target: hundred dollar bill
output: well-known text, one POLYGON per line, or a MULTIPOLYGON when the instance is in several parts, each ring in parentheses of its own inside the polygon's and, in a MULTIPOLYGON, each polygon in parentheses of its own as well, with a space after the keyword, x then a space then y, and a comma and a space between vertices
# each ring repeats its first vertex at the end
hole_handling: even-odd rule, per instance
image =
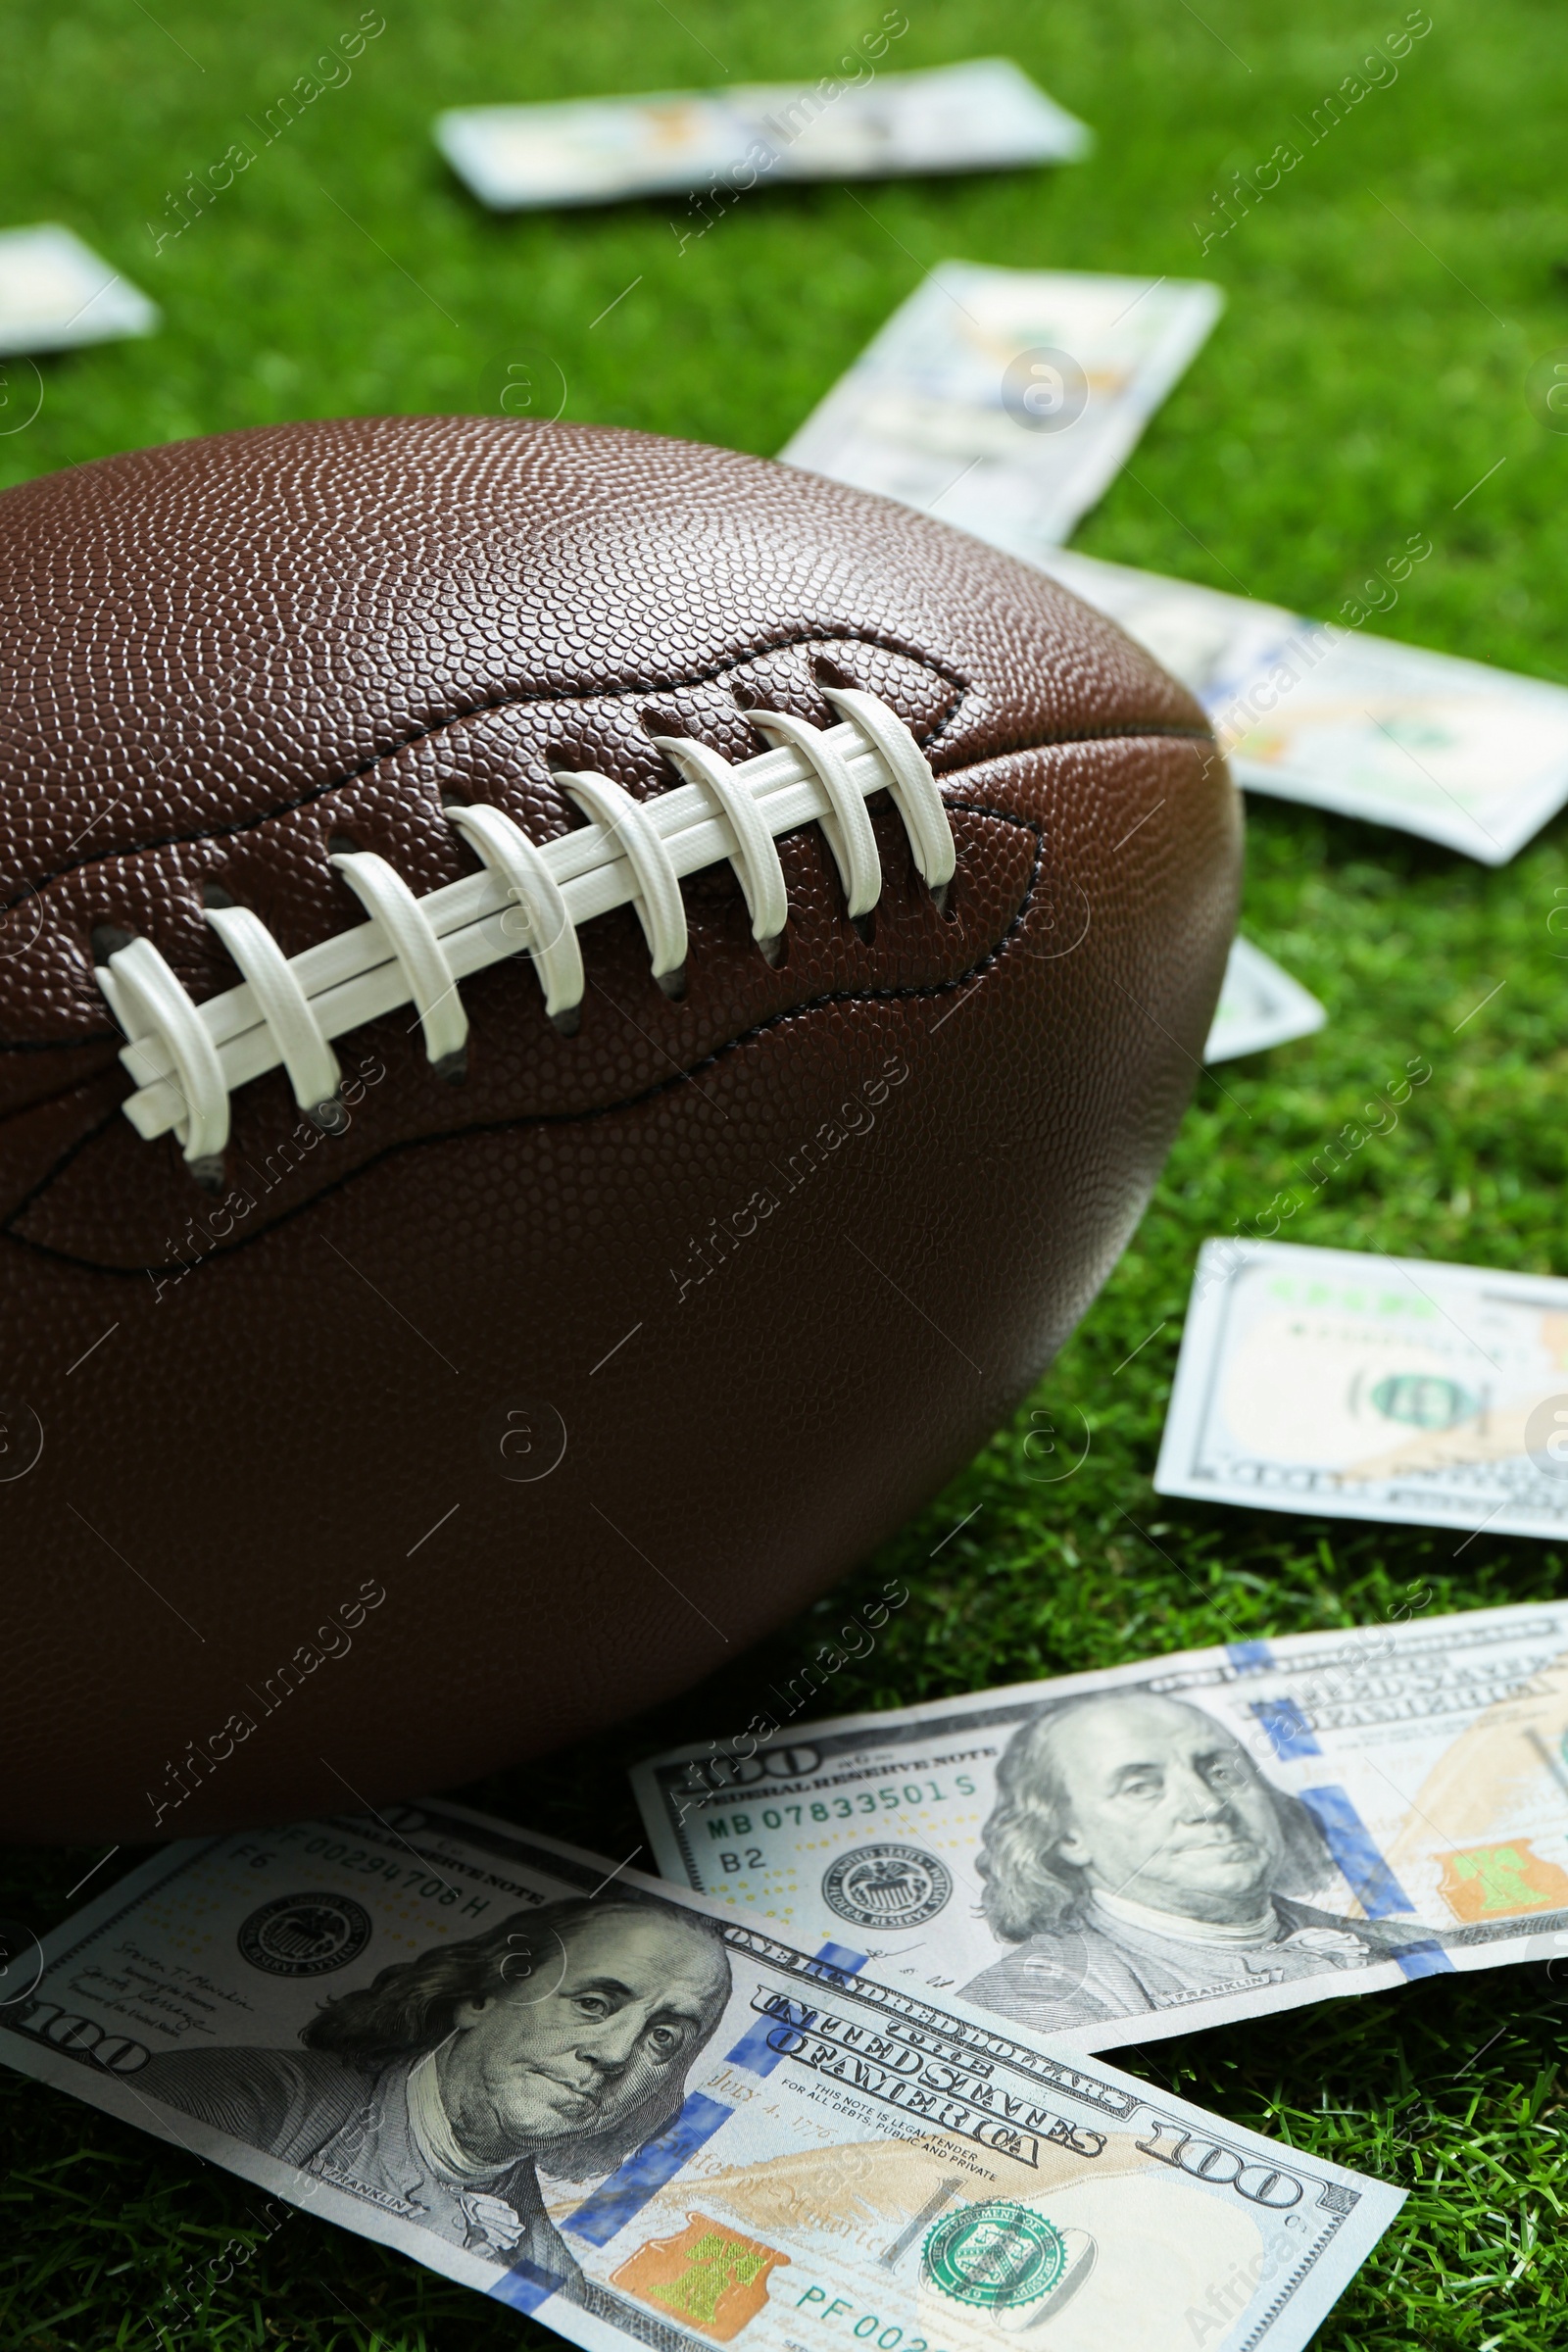
POLYGON ((784 461, 903 501, 1028 559, 1043 557, 1100 497, 1136 444, 1145 424, 1207 336, 1223 305, 1221 290, 1207 282, 997 269, 950 260, 939 265, 892 318, 780 453, 784 461))
MULTIPOLYGON (((1340 1516, 1552 1538, 1568 1531, 1568 1281, 1423 1260, 1407 1260, 1267 1241, 1208 1241, 1201 1250, 1154 1480, 1157 1493, 1340 1516)), ((1372 1131, 1351 1123, 1335 1147, 1342 1158, 1372 1131)), ((1263 1216, 1280 1220, 1279 1200, 1263 1216)))
MULTIPOLYGON (((752 2352, 985 2352, 1021 2337, 1066 2352, 1236 2352, 1301 2347, 1399 2207, 1398 2191, 1217 2120, 1102 2064, 1068 2060, 958 2000, 877 1980, 866 1967, 864 1935, 836 1933, 812 1946, 569 1847, 439 1801, 168 1848, 43 1943, 13 1936, 0 1985, 0 2053, 8 2062, 261 2186, 544 2321, 591 2352, 694 2352, 743 2339, 752 2352)), ((177 2294, 142 2316, 175 2330, 177 2294)))
POLYGON ((1308 620, 1255 601, 1059 550, 1034 552, 1044 567, 1145 643, 1203 702, 1243 787, 1425 836, 1491 865, 1505 863, 1568 799, 1568 689, 1384 638, 1361 627, 1374 612, 1388 610, 1432 544, 1417 533, 1343 609, 1343 625, 1308 620))
MULTIPOLYGON (((1416 1588, 1394 1623, 1352 1631, 1257 1640, 868 1715, 801 1723, 756 1717, 746 1734, 659 1756, 632 1776, 661 1869, 727 1905, 731 1916, 810 1948, 818 1937, 851 1937, 880 1982, 940 2001, 955 1997, 1074 2054, 1282 2011, 1322 1998, 1568 1952, 1568 1602, 1424 1619, 1428 1593, 1416 1588)), ((787 1719, 813 1670, 804 1669, 775 1711, 787 1719)))
POLYGON ((1203 1054, 1204 1062, 1213 1063, 1249 1054, 1315 1033, 1327 1021, 1324 1007, 1310 993, 1254 945, 1239 936, 1232 942, 1219 1001, 1203 1054))
MULTIPOLYGON (((451 110, 436 119, 435 138, 445 157, 482 202, 496 209, 603 203, 640 196, 707 189, 719 218, 725 206, 763 180, 845 179, 1004 167, 1074 159, 1088 152, 1093 135, 1007 59, 984 59, 916 73, 878 74, 867 58, 845 58, 855 76, 826 75, 814 84, 740 85, 724 90, 451 110)), ((862 46, 881 56, 900 35, 894 10, 862 46)), ((706 216, 686 212, 676 225, 677 240, 703 234, 706 216)))
MULTIPOLYGON (((65 226, 45 223, 0 232, 0 355, 25 355, 153 332, 160 316, 154 304, 65 226)), ((16 417, 0 415, 0 431, 16 429, 16 417)))
POLYGON ((1393 607, 1433 543, 1420 532, 1383 558, 1334 622, 1312 621, 1276 606, 1090 558, 1059 546, 1128 457, 1149 417, 1208 333, 1223 298, 1202 281, 1141 280, 990 270, 945 262, 901 309, 780 454, 787 461, 906 502, 1041 565, 1142 641, 1203 702, 1243 787, 1419 834, 1491 864, 1504 864, 1568 800, 1568 688, 1380 637, 1364 625, 1393 607))

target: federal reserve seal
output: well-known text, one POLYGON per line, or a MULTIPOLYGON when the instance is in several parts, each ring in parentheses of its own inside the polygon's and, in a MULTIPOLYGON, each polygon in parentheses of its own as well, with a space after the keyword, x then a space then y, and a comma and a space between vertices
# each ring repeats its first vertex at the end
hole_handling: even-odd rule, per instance
POLYGON ((997 2199, 967 2206, 936 2223, 923 2243, 925 2275, 951 2298, 988 2310, 1007 2310, 1041 2300, 1059 2283, 1068 2266, 1064 2238, 1053 2224, 1032 2210, 1009 2200, 997 2199))
POLYGON ((305 1978, 331 1972, 349 1963, 365 1949, 371 1933, 371 1921, 366 1910, 350 1897, 315 1891, 274 1898, 251 1914, 241 1925, 236 1938, 240 1953, 252 1966, 278 1977, 305 1978))
POLYGON ((939 1859, 908 1844, 885 1842, 857 1847, 841 1855, 827 1870, 821 1884, 822 1898, 839 1918, 861 1929, 903 1929, 921 1924, 941 1912, 954 1890, 951 1873, 939 1859))

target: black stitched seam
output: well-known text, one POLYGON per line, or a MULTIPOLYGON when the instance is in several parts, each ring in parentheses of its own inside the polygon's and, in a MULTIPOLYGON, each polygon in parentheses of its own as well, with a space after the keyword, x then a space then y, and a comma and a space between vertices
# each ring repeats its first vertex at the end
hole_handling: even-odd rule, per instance
POLYGON ((124 1040, 116 1029, 104 1029, 63 1039, 0 1041, 0 1053, 22 1053, 72 1052, 90 1046, 100 1046, 105 1043, 123 1044, 124 1040))
MULTIPOLYGON (((786 1008, 730 1039, 685 1070, 631 1097, 579 1111, 534 1113, 474 1124, 393 1143, 323 1187, 263 1228, 226 1247, 218 1245, 186 1271, 199 1271, 218 1259, 231 1257, 278 1230, 390 1158, 471 1135, 499 1135, 522 1129, 582 1125, 636 1109, 662 1097, 776 1028, 835 1004, 875 1004, 938 998, 966 989, 999 962, 1032 907, 1044 854, 1044 826, 1035 820, 983 804, 955 802, 949 805, 1033 833, 1035 842, 1033 862, 1017 910, 993 948, 954 979, 928 985, 867 990, 840 989, 786 1008)), ((43 1244, 15 1231, 15 1224, 77 1156, 122 1114, 120 1105, 74 1144, 17 1205, 3 1230, 6 1241, 51 1260, 122 1280, 155 1276, 168 1265, 114 1266, 43 1244)))
MULTIPOLYGON (((1037 740, 1009 743, 988 752, 970 763, 970 769, 952 770, 950 775, 937 778, 938 785, 956 780, 971 769, 1023 753, 1096 743, 1128 740, 1169 740, 1213 743, 1212 733, 1207 729, 1165 726, 1152 723, 1146 726, 1115 725, 1095 733, 1045 737, 1037 740)), ((89 863, 106 862, 112 858, 135 856, 184 843, 225 838, 251 829, 277 816, 285 815, 367 772, 383 759, 395 757, 400 746, 354 770, 334 784, 321 787, 301 801, 282 805, 241 824, 201 834, 172 837, 164 842, 145 845, 137 849, 105 853, 101 859, 84 859, 46 878, 38 888, 47 888, 51 882, 63 878, 65 873, 80 870, 89 863)), ((0 1039, 0 1054, 65 1051, 108 1042, 118 1045, 124 1043, 117 1029, 107 1028, 65 1039, 22 1040, 0 1039)), ((514 707, 509 704, 478 706, 475 711, 457 714, 457 718, 441 722, 441 727, 456 724, 463 718, 477 715, 480 710, 514 707)), ((934 742, 955 713, 951 711, 933 730, 926 742, 934 742)), ((871 643, 879 641, 862 636, 854 638, 842 637, 830 641, 840 643, 871 643)), ((823 632, 813 632, 810 637, 787 641, 793 643, 823 642, 823 632)), ((0 913, 22 902, 0 902, 0 913)), ((675 686, 706 682, 699 679, 675 681, 675 686)), ((674 690, 668 686, 662 689, 645 689, 650 693, 674 690)), ((960 682, 959 703, 967 689, 960 682)), ((439 733, 440 727, 431 727, 425 734, 439 733)), ((903 648, 891 647, 886 649, 904 653, 903 648)), ((953 807, 968 806, 954 801, 953 807)), ((716 676, 724 673, 720 670, 709 674, 716 676)), ((416 735, 410 742, 425 739, 416 735)), ((739 667, 739 662, 725 666, 739 667)), ((626 693, 636 689, 616 689, 626 693)))
MULTIPOLYGON (((574 695, 520 692, 457 710, 371 755, 338 776, 300 795, 237 821, 83 856, 40 879, 28 882, 15 899, 0 902, 1 912, 73 872, 114 859, 150 855, 174 847, 235 837, 311 805, 424 741, 492 710, 585 703, 640 694, 655 697, 710 682, 775 651, 812 642, 874 645, 918 662, 956 690, 959 705, 969 690, 967 682, 933 657, 915 655, 890 638, 859 632, 816 629, 785 635, 689 676, 679 676, 655 684, 634 680, 574 695)), ((929 739, 935 742, 954 714, 951 710, 938 722, 929 739)))

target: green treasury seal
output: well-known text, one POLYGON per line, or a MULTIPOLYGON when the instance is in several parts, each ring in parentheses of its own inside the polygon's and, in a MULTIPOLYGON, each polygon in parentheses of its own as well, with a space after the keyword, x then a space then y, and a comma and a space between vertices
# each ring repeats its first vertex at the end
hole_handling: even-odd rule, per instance
POLYGON ((1062 2237, 1052 2222, 1014 2201, 998 2199, 966 2206, 935 2224, 925 2239, 923 2253, 927 2274, 944 2292, 962 2302, 988 2309, 1009 2308, 1038 2300, 1054 2288, 1066 2270, 1066 2251, 1062 2237))

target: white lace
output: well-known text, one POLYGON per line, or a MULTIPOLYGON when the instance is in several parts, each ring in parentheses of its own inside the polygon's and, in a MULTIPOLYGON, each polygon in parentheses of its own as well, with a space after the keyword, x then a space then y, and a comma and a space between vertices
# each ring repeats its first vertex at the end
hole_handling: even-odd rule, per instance
POLYGON ((371 853, 338 852, 332 859, 370 918, 288 959, 258 915, 242 906, 209 906, 207 918, 244 977, 243 984, 198 1005, 150 940, 132 939, 97 968, 98 983, 128 1041, 120 1057, 138 1087, 122 1108, 145 1139, 173 1130, 197 1178, 216 1183, 228 1138, 231 1090, 281 1065, 302 1109, 328 1132, 344 1124, 332 1039, 410 1003, 416 1008, 431 1063, 454 1080, 464 1075, 468 1022, 459 983, 526 949, 541 984, 548 1017, 566 1035, 576 1029, 586 981, 577 927, 623 903, 633 906, 648 943, 654 975, 669 995, 681 994, 688 942, 680 879, 725 859, 739 878, 761 952, 775 961, 790 908, 774 838, 812 821, 823 826, 854 919, 864 918, 881 895, 882 871, 865 800, 886 789, 902 816, 917 870, 941 906, 956 862, 950 821, 928 762, 908 729, 881 700, 856 688, 821 688, 842 722, 822 731, 788 713, 752 710, 746 715, 774 748, 737 765, 686 738, 654 738, 687 782, 643 803, 601 774, 561 770, 556 780, 590 818, 589 825, 536 846, 499 808, 455 805, 446 811, 485 869, 418 899, 388 861, 371 853))

